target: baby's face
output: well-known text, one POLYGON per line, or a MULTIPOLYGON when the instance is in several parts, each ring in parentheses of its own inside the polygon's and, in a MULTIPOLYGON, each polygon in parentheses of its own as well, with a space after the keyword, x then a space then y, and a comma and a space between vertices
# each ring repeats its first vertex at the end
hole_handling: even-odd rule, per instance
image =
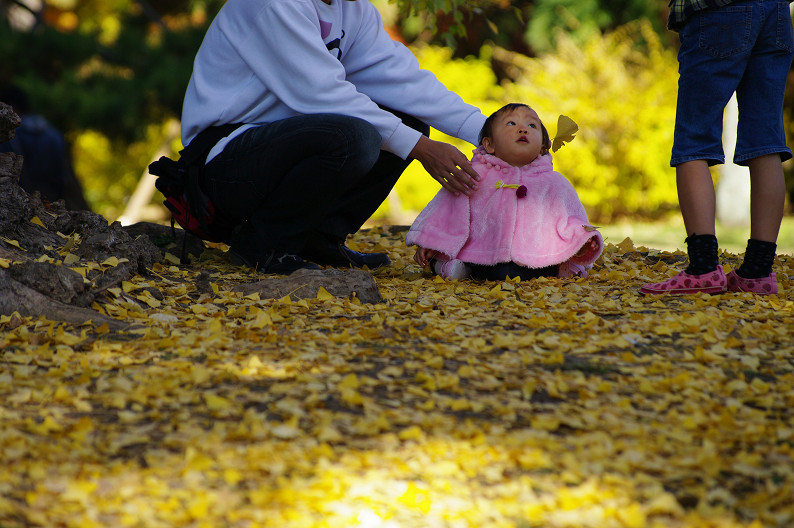
POLYGON ((541 152, 543 148, 543 139, 541 121, 534 110, 524 107, 518 107, 497 117, 493 124, 491 137, 483 138, 482 145, 488 153, 496 156, 513 166, 522 166, 532 162, 541 152))

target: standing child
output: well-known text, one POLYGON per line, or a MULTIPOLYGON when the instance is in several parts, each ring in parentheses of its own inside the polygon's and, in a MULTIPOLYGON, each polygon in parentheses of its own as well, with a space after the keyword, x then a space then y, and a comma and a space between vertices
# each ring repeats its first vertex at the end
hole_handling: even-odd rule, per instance
POLYGON ((726 291, 747 291, 762 294, 776 294, 778 290, 776 275, 772 270, 785 199, 785 186, 782 162, 792 157, 791 151, 786 145, 782 114, 784 92, 794 52, 794 38, 788 2, 773 0, 672 0, 668 28, 679 32, 681 44, 679 55, 679 88, 671 166, 675 166, 679 202, 686 230, 689 266, 665 282, 644 285, 640 291, 646 294, 720 293, 726 291), (751 186, 751 230, 742 265, 726 276, 718 262, 718 245, 715 226, 716 197, 708 166, 725 163, 721 140, 724 108, 735 91, 737 97, 739 116, 734 162, 749 167, 751 186))
POLYGON ((406 236, 406 244, 419 246, 413 259, 422 266, 431 265, 439 276, 458 279, 468 277, 487 280, 503 280, 506 276, 519 277, 523 280, 544 276, 554 277, 583 276, 602 251, 602 236, 589 223, 585 210, 571 184, 561 175, 553 170, 549 135, 535 111, 525 104, 514 103, 504 106, 487 119, 480 134, 480 145, 474 152, 472 165, 481 177, 478 189, 469 196, 442 189, 419 215, 406 236))

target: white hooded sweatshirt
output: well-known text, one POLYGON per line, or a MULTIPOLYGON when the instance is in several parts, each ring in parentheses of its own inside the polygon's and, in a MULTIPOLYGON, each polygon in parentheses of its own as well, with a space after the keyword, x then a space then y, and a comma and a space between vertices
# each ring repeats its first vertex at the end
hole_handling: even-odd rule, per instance
POLYGON ((406 160, 421 135, 392 114, 379 108, 378 104, 413 116, 445 133, 476 145, 478 134, 486 118, 476 107, 466 104, 458 95, 445 88, 431 72, 421 69, 409 49, 391 39, 385 31, 378 10, 367 0, 332 0, 330 5, 320 0, 229 0, 222 8, 208 30, 195 59, 193 73, 184 98, 182 120, 182 141, 184 146, 206 127, 240 122, 246 124, 216 146, 208 159, 219 153, 229 140, 251 126, 305 114, 333 113, 358 117, 372 124, 383 138, 382 148, 406 160))

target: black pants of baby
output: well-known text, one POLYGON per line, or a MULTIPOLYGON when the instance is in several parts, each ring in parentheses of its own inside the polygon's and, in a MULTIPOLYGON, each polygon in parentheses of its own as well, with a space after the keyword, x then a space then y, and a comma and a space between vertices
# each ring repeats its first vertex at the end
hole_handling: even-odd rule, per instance
POLYGON ((513 278, 518 277, 522 280, 527 280, 542 277, 558 277, 558 265, 554 265, 541 268, 528 268, 512 262, 494 264, 492 265, 468 264, 471 270, 471 274, 472 278, 482 280, 503 280, 507 277, 513 278))

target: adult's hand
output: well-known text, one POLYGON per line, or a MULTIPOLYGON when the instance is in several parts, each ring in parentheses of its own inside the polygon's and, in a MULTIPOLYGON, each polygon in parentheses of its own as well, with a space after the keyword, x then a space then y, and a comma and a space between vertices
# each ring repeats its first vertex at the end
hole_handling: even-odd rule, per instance
POLYGON ((480 177, 471 165, 466 156, 455 147, 446 143, 432 140, 422 135, 409 156, 421 162, 427 172, 446 189, 456 195, 464 194, 469 195, 476 189, 480 177))

